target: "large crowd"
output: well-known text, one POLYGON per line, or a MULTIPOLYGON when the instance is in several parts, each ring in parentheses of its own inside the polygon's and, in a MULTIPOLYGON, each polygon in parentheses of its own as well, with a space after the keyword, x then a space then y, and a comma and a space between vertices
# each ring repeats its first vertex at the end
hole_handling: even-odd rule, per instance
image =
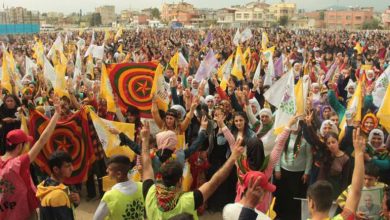
POLYGON ((238 30, 213 28, 208 30, 164 29, 152 29, 109 31, 85 31, 1 37, 2 74, 6 71, 10 73, 9 80, 2 76, 0 116, 0 219, 75 219, 74 209, 80 204, 80 190, 84 185, 87 190, 87 202, 96 197, 102 198, 93 219, 197 219, 206 212, 221 212, 225 220, 249 219, 282 219, 300 220, 306 211, 313 220, 332 219, 390 219, 390 194, 387 186, 390 182, 390 140, 388 119, 377 117, 378 111, 387 112, 390 107, 383 103, 390 94, 388 87, 390 79, 390 33, 369 30, 360 32, 320 30, 252 29, 250 38, 236 43, 238 30), (135 159, 122 155, 101 156, 95 160, 83 183, 68 185, 65 180, 72 176, 72 158, 66 150, 60 149, 47 156, 50 173, 45 172, 33 162, 45 147, 58 123, 69 118, 87 105, 102 119, 134 124, 134 138, 114 128, 108 131, 116 136, 122 146, 128 146, 136 155, 135 159), (157 62, 164 67, 163 73, 169 94, 169 110, 163 111, 159 108, 157 96, 152 97, 151 120, 143 120, 136 105, 109 112, 107 101, 100 93, 103 64, 157 62), (296 85, 305 79, 307 83, 303 93, 304 109, 295 108, 294 114, 277 129, 275 125, 281 106, 274 106, 268 97, 277 96, 266 92, 278 90, 273 85, 291 75, 296 85), (53 65, 66 57, 65 79, 67 95, 61 96, 44 73, 41 57, 37 53, 40 44, 44 55, 53 65), (32 110, 42 112, 50 121, 35 141, 23 128, 23 120, 29 120, 32 110), (232 73, 225 77, 223 66, 239 48, 244 51, 239 67, 242 76, 232 73), (207 77, 199 81, 196 75, 209 50, 213 51, 218 62, 207 77), (101 58, 88 56, 91 44, 104 46, 104 52, 101 58), (187 61, 184 66, 174 67, 171 61, 177 52, 187 61), (116 183, 105 190, 102 180, 105 175, 116 183), (57 45, 61 35, 62 52, 50 52, 53 45, 57 45), (307 210, 301 210, 301 199, 307 199, 307 210), (25 67, 29 59, 35 64, 32 71, 25 67), (82 55, 81 70, 77 63, 77 53, 82 55), (142 178, 135 179, 133 173, 138 173, 142 178), (16 66, 6 67, 12 61, 16 66), (329 214, 331 207, 336 210, 329 214), (26 149, 29 142, 32 146, 26 149))

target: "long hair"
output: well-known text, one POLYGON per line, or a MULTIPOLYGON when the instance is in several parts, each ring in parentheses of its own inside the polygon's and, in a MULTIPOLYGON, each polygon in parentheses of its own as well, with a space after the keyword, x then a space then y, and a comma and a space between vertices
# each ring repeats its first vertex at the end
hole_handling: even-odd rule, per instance
MULTIPOLYGON (((331 168, 333 162, 335 158, 332 155, 331 151, 326 146, 326 149, 324 149, 324 153, 322 162, 323 162, 325 170, 326 170, 326 174, 330 175, 329 174, 329 172, 331 168)), ((330 132, 326 134, 324 138, 324 141, 326 145, 327 146, 327 141, 329 138, 333 138, 337 140, 338 140, 338 136, 337 134, 333 132, 330 132)))
POLYGON ((235 117, 239 117, 237 116, 243 117, 245 122, 244 127, 244 135, 245 137, 249 137, 248 134, 249 134, 249 130, 250 128, 248 123, 248 119, 245 113, 241 111, 237 112, 236 111, 233 115, 233 123, 231 129, 232 134, 236 137, 238 133, 238 128, 235 126, 234 121, 235 117))

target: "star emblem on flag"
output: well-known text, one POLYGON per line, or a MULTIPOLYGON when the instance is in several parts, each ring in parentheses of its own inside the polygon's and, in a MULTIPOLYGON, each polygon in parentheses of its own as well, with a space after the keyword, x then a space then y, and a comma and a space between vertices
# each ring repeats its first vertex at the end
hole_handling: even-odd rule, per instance
POLYGON ((59 147, 57 147, 58 150, 62 150, 67 151, 68 148, 70 148, 71 144, 69 143, 68 142, 65 136, 64 136, 62 140, 54 140, 55 144, 59 147))
POLYGON ((139 86, 136 90, 136 92, 142 92, 143 96, 145 96, 147 92, 147 91, 151 90, 150 86, 149 86, 147 81, 145 79, 142 83, 142 80, 141 82, 137 82, 138 87, 139 86))

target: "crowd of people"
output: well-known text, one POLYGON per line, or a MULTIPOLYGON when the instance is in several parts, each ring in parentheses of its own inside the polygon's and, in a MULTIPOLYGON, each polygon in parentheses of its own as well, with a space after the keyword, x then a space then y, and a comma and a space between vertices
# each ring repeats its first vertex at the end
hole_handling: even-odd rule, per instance
MULTIPOLYGON (((250 38, 236 44, 236 30, 215 28, 210 30, 162 29, 123 30, 119 32, 87 31, 1 37, 2 72, 9 71, 11 76, 7 83, 2 76, 0 116, 0 219, 38 219, 37 208, 40 219, 75 219, 74 209, 80 204, 80 188, 85 184, 87 189, 86 202, 96 197, 101 198, 93 219, 198 219, 205 211, 222 213, 222 218, 227 220, 248 219, 301 219, 304 211, 309 213, 312 220, 333 219, 390 219, 390 194, 387 186, 390 182, 390 134, 376 114, 382 108, 390 108, 382 105, 385 94, 379 95, 379 83, 387 89, 390 79, 390 38, 388 32, 368 31, 355 32, 341 31, 271 29, 252 29, 250 38), (66 185, 64 181, 72 175, 72 157, 63 148, 48 156, 49 173, 45 173, 33 162, 49 140, 58 122, 69 118, 85 106, 89 106, 102 119, 135 124, 134 138, 112 127, 109 132, 117 136, 121 146, 128 146, 137 156, 133 160, 123 155, 97 158, 88 173, 85 183, 66 185), (163 74, 169 91, 169 108, 166 112, 159 109, 157 97, 153 96, 151 111, 152 120, 140 120, 140 110, 135 106, 130 106, 124 111, 108 112, 107 101, 100 95, 102 64, 158 61, 164 68, 163 74), (275 119, 280 106, 273 106, 264 95, 278 80, 291 73, 296 85, 301 78, 310 81, 305 96, 305 110, 290 117, 281 130, 275 128, 275 119), (66 87, 68 95, 59 97, 50 80, 46 78, 37 51, 37 44, 43 45, 45 57, 61 35, 62 52, 66 58, 66 87), (38 139, 34 140, 23 129, 22 117, 28 121, 32 109, 42 112, 50 121, 38 139), (240 67, 243 78, 230 74, 224 87, 218 70, 238 48, 246 49, 240 67), (195 76, 210 48, 215 53, 218 63, 208 78, 198 81, 195 76), (104 46, 103 58, 91 58, 88 53, 91 44, 104 46), (178 51, 188 62, 185 67, 181 66, 176 70, 170 61, 178 51), (104 192, 102 176, 107 176, 116 183, 104 192), (28 58, 37 64, 31 74, 25 66, 28 58), (77 75, 77 53, 82 55, 81 71, 77 75), (301 211, 301 202, 298 198, 307 200, 308 210, 301 211), (381 192, 379 197, 363 193, 376 189, 381 192), (9 68, 6 56, 12 58, 15 65, 9 68), (334 213, 328 214, 335 201, 337 207, 334 213), (135 180, 133 173, 141 173, 141 180, 135 180), (353 103, 357 96, 361 99, 361 105, 353 103), (281 69, 270 64, 281 62, 281 69), (271 56, 266 55, 267 48, 272 48, 271 56), (34 144, 26 150, 29 142, 34 144), (266 78, 271 75, 271 83, 266 78)), ((60 62, 48 56, 49 63, 60 62)))

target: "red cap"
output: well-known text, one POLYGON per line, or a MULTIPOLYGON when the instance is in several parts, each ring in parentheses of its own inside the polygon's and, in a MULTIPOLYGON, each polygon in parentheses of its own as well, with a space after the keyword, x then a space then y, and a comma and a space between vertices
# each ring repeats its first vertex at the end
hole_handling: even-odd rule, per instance
POLYGON ((276 186, 270 183, 269 183, 268 179, 264 173, 257 171, 250 171, 245 174, 243 181, 244 186, 247 187, 249 186, 249 183, 252 178, 254 178, 254 180, 260 178, 259 185, 259 186, 265 190, 270 192, 274 192, 276 190, 276 186))
POLYGON ((12 130, 9 132, 8 133, 6 137, 6 141, 8 145, 18 144, 26 142, 31 142, 34 140, 33 137, 30 136, 26 134, 23 130, 19 129, 14 129, 16 130, 12 130))

